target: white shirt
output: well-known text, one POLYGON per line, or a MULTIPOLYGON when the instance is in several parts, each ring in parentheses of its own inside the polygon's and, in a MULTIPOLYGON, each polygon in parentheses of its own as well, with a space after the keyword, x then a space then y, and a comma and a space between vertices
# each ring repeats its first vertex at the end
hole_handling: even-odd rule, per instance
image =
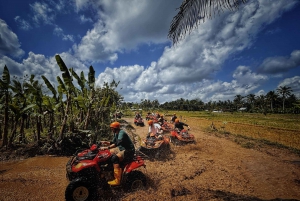
POLYGON ((151 132, 155 135, 160 133, 160 130, 161 126, 159 124, 156 123, 152 124, 150 127, 149 125, 149 129, 148 132, 151 133, 151 132))

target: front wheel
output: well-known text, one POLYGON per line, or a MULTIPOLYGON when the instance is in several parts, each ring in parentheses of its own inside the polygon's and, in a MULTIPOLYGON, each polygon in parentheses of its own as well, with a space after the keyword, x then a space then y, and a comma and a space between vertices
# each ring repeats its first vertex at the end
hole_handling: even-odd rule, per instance
POLYGON ((66 201, 90 201, 94 200, 96 194, 96 190, 92 185, 87 182, 82 181, 78 180, 74 180, 70 182, 66 189, 65 193, 65 197, 66 201))
POLYGON ((126 177, 124 188, 124 190, 128 192, 129 191, 135 191, 140 189, 144 189, 146 185, 146 179, 145 175, 141 172, 136 170, 129 173, 128 174, 126 177))

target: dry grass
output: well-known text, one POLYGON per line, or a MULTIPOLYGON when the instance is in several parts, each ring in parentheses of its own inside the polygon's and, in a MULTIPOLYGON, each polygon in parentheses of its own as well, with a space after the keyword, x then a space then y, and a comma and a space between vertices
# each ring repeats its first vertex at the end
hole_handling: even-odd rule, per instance
POLYGON ((300 150, 300 115, 282 114, 277 114, 265 115, 261 114, 241 113, 219 113, 197 112, 176 112, 179 117, 193 128, 199 129, 203 131, 209 131, 211 128, 212 122, 215 127, 220 133, 236 135, 243 136, 247 137, 251 139, 255 139, 272 143, 300 150))

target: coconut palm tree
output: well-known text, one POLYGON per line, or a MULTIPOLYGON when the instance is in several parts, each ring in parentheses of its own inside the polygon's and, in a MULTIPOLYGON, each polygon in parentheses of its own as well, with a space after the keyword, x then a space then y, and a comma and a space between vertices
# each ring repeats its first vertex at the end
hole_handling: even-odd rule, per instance
POLYGON ((174 45, 179 41, 184 38, 186 34, 191 32, 195 28, 198 26, 201 21, 205 22, 205 19, 209 19, 213 18, 217 14, 226 9, 232 10, 237 10, 239 7, 239 5, 247 2, 247 0, 184 0, 181 5, 177 14, 173 19, 170 26, 168 36, 172 41, 174 45))
POLYGON ((250 94, 246 96, 248 102, 251 106, 252 111, 254 108, 255 98, 255 94, 250 94))
POLYGON ((285 101, 287 97, 291 95, 292 90, 291 87, 284 86, 280 86, 277 90, 277 91, 281 96, 282 100, 282 104, 283 112, 285 111, 285 101))
POLYGON ((237 111, 238 107, 244 106, 243 105, 243 98, 245 98, 241 95, 240 94, 236 95, 233 101, 237 111))
POLYGON ((276 101, 278 97, 278 95, 274 92, 276 91, 269 91, 266 95, 267 99, 270 103, 271 110, 273 113, 274 110, 273 105, 274 101, 276 101))

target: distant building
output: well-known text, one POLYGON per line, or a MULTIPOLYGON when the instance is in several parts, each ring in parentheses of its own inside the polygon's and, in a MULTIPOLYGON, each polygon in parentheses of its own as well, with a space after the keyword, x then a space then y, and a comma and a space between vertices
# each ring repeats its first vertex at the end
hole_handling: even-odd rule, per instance
POLYGON ((246 111, 248 109, 246 107, 242 107, 237 110, 241 111, 246 111))

